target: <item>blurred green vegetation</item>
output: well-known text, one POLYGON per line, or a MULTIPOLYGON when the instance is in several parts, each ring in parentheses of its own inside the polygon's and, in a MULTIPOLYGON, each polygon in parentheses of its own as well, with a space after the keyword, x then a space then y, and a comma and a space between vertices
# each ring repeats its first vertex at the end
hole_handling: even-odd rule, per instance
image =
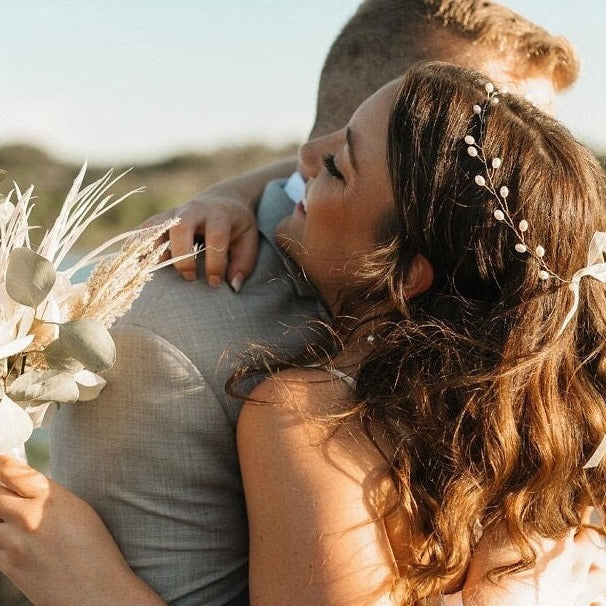
MULTIPOLYGON (((97 220, 84 234, 79 244, 81 249, 86 251, 114 235, 132 228, 149 216, 183 203, 213 183, 296 154, 297 146, 293 144, 275 149, 258 143, 234 147, 223 147, 208 153, 191 153, 171 157, 156 163, 135 165, 111 190, 118 196, 140 187, 145 187, 145 192, 136 195, 97 220)), ((62 162, 39 148, 26 145, 0 146, 0 167, 9 173, 0 185, 0 193, 7 194, 13 187, 14 181, 23 192, 33 183, 36 199, 30 224, 50 228, 65 197, 80 168, 78 165, 62 162)), ((84 183, 89 183, 101 177, 110 167, 106 166, 90 165, 84 183)), ((131 167, 115 166, 116 175, 131 167)), ((32 241, 37 241, 36 235, 32 234, 32 241)))

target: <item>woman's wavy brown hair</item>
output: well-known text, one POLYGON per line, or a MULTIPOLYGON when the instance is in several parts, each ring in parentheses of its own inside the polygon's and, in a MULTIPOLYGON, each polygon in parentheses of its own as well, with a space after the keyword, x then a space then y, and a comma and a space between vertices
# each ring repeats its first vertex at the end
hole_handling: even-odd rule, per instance
POLYGON ((401 496, 400 506, 418 535, 411 559, 401 565, 414 601, 440 590, 465 573, 474 543, 474 526, 503 522, 521 551, 520 568, 532 563, 534 554, 525 538, 532 532, 558 538, 580 522, 580 508, 588 504, 604 505, 606 490, 606 461, 590 471, 582 468, 606 431, 606 384, 604 347, 606 334, 606 286, 590 277, 582 280, 579 310, 561 336, 557 334, 574 296, 566 285, 554 279, 541 282, 536 260, 515 250, 515 232, 494 218, 495 198, 473 180, 476 174, 486 174, 479 160, 468 155, 464 136, 473 134, 488 158, 501 158, 496 184, 509 186, 508 206, 513 221, 528 220, 527 242, 545 247, 548 267, 565 280, 587 263, 587 249, 594 231, 606 230, 606 186, 602 168, 562 125, 519 97, 501 94, 499 105, 488 104, 482 75, 442 63, 425 63, 408 71, 393 106, 388 135, 388 162, 395 202, 395 217, 388 225, 384 245, 371 255, 360 277, 363 287, 346 297, 355 304, 342 310, 348 318, 361 313, 374 321, 375 345, 359 371, 354 415, 360 415, 371 438, 375 427, 381 427, 381 444, 388 437, 389 449, 382 448, 401 496), (422 296, 408 301, 404 290, 411 261, 418 252, 430 261, 435 275, 432 287, 422 296), (484 106, 484 128, 472 110, 473 104, 484 106))

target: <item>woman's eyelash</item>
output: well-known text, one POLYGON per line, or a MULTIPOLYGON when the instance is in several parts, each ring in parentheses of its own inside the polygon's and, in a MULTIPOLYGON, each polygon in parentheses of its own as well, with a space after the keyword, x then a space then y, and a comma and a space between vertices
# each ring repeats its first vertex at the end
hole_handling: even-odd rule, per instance
POLYGON ((323 162, 324 166, 329 174, 334 177, 342 181, 345 181, 343 174, 340 172, 335 163, 335 156, 332 154, 328 154, 323 157, 323 162))

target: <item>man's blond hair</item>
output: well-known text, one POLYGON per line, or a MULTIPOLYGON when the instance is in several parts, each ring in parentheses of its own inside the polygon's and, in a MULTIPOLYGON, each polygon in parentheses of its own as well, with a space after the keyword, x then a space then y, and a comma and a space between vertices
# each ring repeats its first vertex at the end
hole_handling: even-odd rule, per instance
POLYGON ((414 63, 423 60, 437 60, 450 61, 470 67, 476 67, 482 58, 500 59, 507 63, 512 78, 520 80, 532 77, 542 77, 552 82, 556 92, 569 87, 578 77, 579 63, 575 51, 566 39, 552 34, 506 7, 489 0, 365 0, 344 27, 330 49, 322 71, 318 93, 316 120, 311 136, 317 136, 342 127, 360 103, 385 83, 399 76, 414 63))

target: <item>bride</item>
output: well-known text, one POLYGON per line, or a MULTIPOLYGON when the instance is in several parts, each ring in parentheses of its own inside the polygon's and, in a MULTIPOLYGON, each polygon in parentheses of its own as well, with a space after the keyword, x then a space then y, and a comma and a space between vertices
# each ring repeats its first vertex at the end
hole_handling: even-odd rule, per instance
MULTIPOLYGON (((606 227, 604 175, 595 160, 558 123, 515 96, 499 93, 477 73, 438 62, 413 67, 401 81, 387 85, 362 105, 344 130, 307 144, 301 152, 309 175, 305 199, 278 228, 278 240, 320 291, 335 318, 334 339, 324 350, 294 362, 259 355, 233 381, 268 368, 273 373, 252 391, 238 421, 238 442, 250 527, 250 600, 252 605, 282 605, 535 604, 591 606, 606 589, 606 550, 600 545, 602 527, 591 524, 606 495, 605 469, 599 446, 606 432, 606 383, 604 349, 606 306, 601 236, 606 227)), ((129 569, 98 517, 85 503, 26 465, 0 458, 0 567, 36 605, 163 604, 129 569)))

